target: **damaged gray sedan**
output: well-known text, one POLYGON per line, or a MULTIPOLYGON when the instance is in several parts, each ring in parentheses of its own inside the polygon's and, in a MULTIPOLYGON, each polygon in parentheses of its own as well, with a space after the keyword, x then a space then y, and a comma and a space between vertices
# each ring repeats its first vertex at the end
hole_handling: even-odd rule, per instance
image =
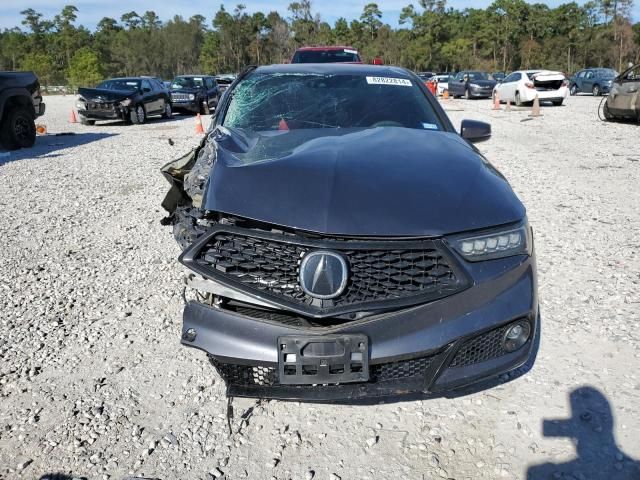
POLYGON ((394 67, 329 64, 301 64, 251 68, 242 73, 225 94, 206 137, 194 151, 162 168, 172 187, 162 205, 170 213, 163 223, 173 226, 174 235, 183 251, 178 260, 187 268, 182 344, 203 350, 227 384, 227 395, 321 401, 418 392, 443 393, 510 371, 533 359, 539 327, 536 272, 532 233, 522 205, 503 176, 471 144, 491 137, 489 124, 464 120, 459 135, 433 96, 412 72, 394 67))

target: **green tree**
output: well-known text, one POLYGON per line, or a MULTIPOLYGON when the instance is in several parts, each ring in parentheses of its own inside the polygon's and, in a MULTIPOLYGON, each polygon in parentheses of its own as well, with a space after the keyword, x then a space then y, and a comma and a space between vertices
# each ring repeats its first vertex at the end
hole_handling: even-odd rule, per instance
POLYGON ((69 84, 75 89, 81 86, 93 86, 100 82, 103 78, 100 61, 96 52, 87 47, 83 47, 76 52, 71 59, 69 67, 67 71, 67 76, 69 84))
POLYGON ((382 22, 380 21, 382 14, 376 3, 370 3, 364 6, 362 15, 360 17, 360 21, 364 24, 366 29, 370 33, 371 39, 375 38, 378 29, 382 26, 382 22))
POLYGON ((53 59, 49 54, 42 52, 30 52, 25 55, 21 63, 20 68, 27 71, 33 71, 38 77, 41 83, 45 88, 52 83, 51 82, 54 72, 54 64, 53 59))

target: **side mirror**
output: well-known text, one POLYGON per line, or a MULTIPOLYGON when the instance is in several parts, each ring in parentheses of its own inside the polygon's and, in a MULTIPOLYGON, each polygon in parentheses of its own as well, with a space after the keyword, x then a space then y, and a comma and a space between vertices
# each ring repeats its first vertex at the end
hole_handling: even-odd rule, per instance
POLYGON ((491 138, 491 125, 487 123, 473 120, 463 120, 461 123, 461 129, 460 134, 462 138, 472 143, 477 143, 485 141, 491 138))

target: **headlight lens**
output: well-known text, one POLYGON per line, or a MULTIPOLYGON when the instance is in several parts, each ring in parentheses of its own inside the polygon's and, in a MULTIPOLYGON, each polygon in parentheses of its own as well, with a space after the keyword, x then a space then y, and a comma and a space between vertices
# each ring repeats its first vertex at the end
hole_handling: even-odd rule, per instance
POLYGON ((193 100, 195 99, 195 95, 193 94, 189 94, 189 100, 193 100))
POLYGON ((118 103, 121 106, 126 107, 130 105, 131 103, 131 99, 129 98, 123 100, 118 103))
POLYGON ((76 100, 76 108, 81 109, 86 109, 86 102, 84 98, 81 97, 76 100))
POLYGON ((472 235, 463 235, 447 238, 448 243, 461 255, 467 260, 472 261, 481 261, 512 256, 525 254, 530 256, 532 241, 531 229, 526 221, 519 225, 472 235))

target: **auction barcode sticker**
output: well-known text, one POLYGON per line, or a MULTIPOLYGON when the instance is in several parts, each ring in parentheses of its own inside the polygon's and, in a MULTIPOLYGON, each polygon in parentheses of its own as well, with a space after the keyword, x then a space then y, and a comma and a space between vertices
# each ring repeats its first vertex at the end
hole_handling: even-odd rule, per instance
POLYGON ((387 85, 406 86, 411 87, 412 85, 411 81, 406 79, 390 77, 377 77, 367 76, 366 80, 368 84, 377 85, 387 85))

